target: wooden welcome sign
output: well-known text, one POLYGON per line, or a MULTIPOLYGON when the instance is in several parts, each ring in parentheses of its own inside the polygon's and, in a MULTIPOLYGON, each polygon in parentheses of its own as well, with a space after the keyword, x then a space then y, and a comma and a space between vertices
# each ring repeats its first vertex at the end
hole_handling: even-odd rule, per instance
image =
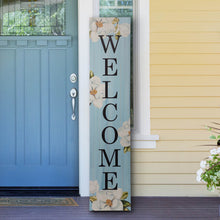
POLYGON ((130 172, 130 82, 130 18, 91 18, 90 21, 90 109, 90 192, 90 211, 131 211, 130 172))

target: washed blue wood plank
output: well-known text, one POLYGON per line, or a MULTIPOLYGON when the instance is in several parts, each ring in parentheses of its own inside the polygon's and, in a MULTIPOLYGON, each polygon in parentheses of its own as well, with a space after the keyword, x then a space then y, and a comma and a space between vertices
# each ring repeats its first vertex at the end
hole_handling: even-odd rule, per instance
POLYGON ((25 130, 24 134, 25 138, 24 153, 25 154, 24 163, 30 165, 41 165, 41 125, 40 120, 41 122, 40 105, 41 100, 40 93, 40 86, 41 82, 40 73, 41 69, 39 64, 40 62, 40 50, 36 49, 34 50, 25 50, 25 76, 24 80, 25 94, 25 130), (35 83, 29 83, 33 81, 35 83))
POLYGON ((49 154, 50 154, 50 164, 53 165, 58 165, 56 164, 62 165, 66 164, 66 147, 67 143, 66 134, 67 130, 66 129, 66 123, 69 118, 67 120, 66 113, 66 83, 65 78, 66 67, 65 63, 66 58, 65 54, 65 50, 55 49, 57 50, 50 50, 49 53, 50 84, 50 108, 54 110, 50 114, 50 144, 51 146, 49 154))
POLYGON ((49 147, 50 143, 49 136, 50 131, 49 122, 49 108, 50 110, 49 101, 49 87, 48 89, 49 81, 49 56, 48 49, 44 47, 41 51, 41 122, 41 141, 42 147, 41 164, 44 165, 49 165, 49 147))
POLYGON ((90 211, 130 211, 131 207, 130 192, 130 18, 91 18, 90 24, 90 143, 91 147, 90 180, 90 211))
MULTIPOLYGON (((24 57, 25 57, 23 48, 20 48, 16 49, 16 59, 15 64, 16 70, 16 166, 20 166, 24 164, 24 152, 25 138, 24 133, 25 107, 25 93, 24 84, 25 68, 24 57)), ((1 168, 1 172, 3 170, 8 173, 9 177, 14 175, 13 171, 12 173, 7 172, 7 168, 1 168)), ((7 179, 8 175, 4 176, 3 174, 2 179, 7 179)), ((2 185, 1 186, 7 185, 7 183, 1 183, 2 185)), ((12 66, 14 63, 12 62, 11 62, 12 66)), ((8 180, 10 183, 10 178, 8 180)), ((6 117, 8 117, 7 114, 6 117)))
POLYGON ((66 41, 68 40, 57 40, 56 43, 57 46, 66 46, 68 42, 66 41))
POLYGON ((44 46, 48 45, 48 41, 46 40, 37 40, 37 45, 40 46, 44 46))
POLYGON ((16 43, 17 41, 17 46, 26 46, 28 42, 27 40, 17 40, 16 43))
POLYGON ((0 219, 27 220, 45 219, 54 220, 54 219, 61 220, 59 219, 72 220, 76 219, 79 220, 94 220, 101 219, 110 220, 114 219, 119 220, 128 219, 135 220, 133 219, 148 220, 154 219, 159 220, 196 220, 194 219, 203 220, 219 220, 219 215, 218 211, 219 205, 219 201, 215 198, 183 198, 185 197, 177 198, 168 198, 164 197, 162 198, 132 197, 132 212, 127 213, 123 212, 124 213, 119 212, 113 213, 100 212, 96 213, 87 211, 89 207, 88 202, 89 198, 81 197, 76 197, 74 198, 79 205, 78 207, 0 207, 0 219))
POLYGON ((0 40, 0 46, 7 46, 8 45, 8 41, 6 40, 0 40))
POLYGON ((16 115, 16 103, 15 96, 16 92, 15 89, 16 77, 16 73, 15 66, 11 65, 10 61, 15 62, 16 58, 16 51, 12 49, 5 49, 0 51, 0 82, 4 82, 0 87, 0 130, 0 164, 3 165, 15 164, 15 155, 16 151, 15 147, 16 139, 16 125, 15 121, 16 115), (11 117, 4 117, 8 115, 11 117))

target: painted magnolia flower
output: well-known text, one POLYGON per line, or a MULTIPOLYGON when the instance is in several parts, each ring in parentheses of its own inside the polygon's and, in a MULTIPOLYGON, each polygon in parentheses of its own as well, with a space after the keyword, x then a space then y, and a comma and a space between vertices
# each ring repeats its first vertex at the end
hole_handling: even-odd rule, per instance
POLYGON ((90 104, 94 103, 93 104, 94 106, 100 109, 102 107, 103 103, 103 99, 105 91, 104 92, 105 88, 105 85, 101 83, 101 79, 99 77, 95 76, 90 79, 90 104))
POLYGON ((127 23, 122 23, 124 24, 120 24, 119 23, 118 28, 116 31, 117 34, 122 36, 123 37, 128 37, 130 34, 130 25, 127 23))
POLYGON ((114 33, 115 27, 112 21, 112 18, 95 18, 97 19, 92 19, 90 25, 90 37, 93 42, 97 42, 99 40, 99 36, 97 35, 104 35, 104 37, 109 34, 112 33, 114 33))
POLYGON ((218 147, 217 150, 217 154, 220 154, 220 147, 218 147))
POLYGON ((210 150, 210 154, 213 155, 218 154, 217 150, 218 149, 214 148, 210 150))
POLYGON ((90 194, 93 194, 99 191, 99 187, 98 182, 97 180, 93 181, 90 181, 90 194))
POLYGON ((121 128, 118 129, 118 134, 121 138, 120 140, 120 144, 125 147, 131 146, 130 145, 130 133, 131 135, 130 128, 130 118, 129 120, 124 122, 121 128))
POLYGON ((202 168, 206 168, 207 164, 207 162, 205 161, 201 161, 200 164, 201 169, 202 168))
POLYGON ((122 189, 118 189, 116 190, 102 190, 96 193, 97 200, 92 203, 92 209, 95 211, 123 211, 123 204, 120 200, 123 194, 123 193, 122 189))

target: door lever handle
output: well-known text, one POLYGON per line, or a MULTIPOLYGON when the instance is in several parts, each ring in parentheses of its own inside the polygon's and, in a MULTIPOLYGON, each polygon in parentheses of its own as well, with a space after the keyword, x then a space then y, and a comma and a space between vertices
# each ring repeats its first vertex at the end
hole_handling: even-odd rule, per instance
POLYGON ((71 88, 70 95, 72 98, 72 105, 73 113, 71 117, 72 120, 75 120, 76 119, 75 110, 76 102, 75 104, 76 100, 75 99, 77 95, 77 91, 74 87, 72 90, 71 88))

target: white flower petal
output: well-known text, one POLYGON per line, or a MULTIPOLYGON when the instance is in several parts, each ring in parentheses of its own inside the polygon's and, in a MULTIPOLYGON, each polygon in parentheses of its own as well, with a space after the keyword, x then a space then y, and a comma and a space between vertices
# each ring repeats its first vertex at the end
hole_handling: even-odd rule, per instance
POLYGON ((123 193, 123 191, 121 188, 117 190, 102 190, 96 193, 97 200, 92 203, 92 209, 95 211, 102 211, 119 210, 123 211, 123 204, 120 199, 123 193))
POLYGON ((114 198, 113 190, 107 190, 106 192, 107 200, 111 200, 111 202, 114 198))
POLYGON ((130 128, 130 118, 127 122, 126 120, 123 124, 123 126, 125 129, 128 128, 126 129, 130 128))
POLYGON ((92 204, 92 210, 97 211, 99 211, 101 208, 100 201, 96 200, 98 201, 94 201, 92 204))
POLYGON ((197 172, 197 175, 200 176, 201 176, 201 175, 203 172, 204 171, 200 168, 197 172))
POLYGON ((130 118, 129 120, 124 122, 121 128, 118 129, 118 134, 121 138, 120 140, 120 144, 125 147, 130 146, 130 118))
POLYGON ((120 31, 120 35, 123 37, 126 37, 130 35, 130 25, 126 23, 122 23, 124 24, 119 24, 118 30, 120 31))
POLYGON ((206 168, 207 163, 205 162, 207 161, 201 161, 200 164, 201 169, 202 168, 206 168))
POLYGON ((119 199, 120 200, 123 194, 123 190, 120 188, 116 189, 118 190, 112 190, 113 195, 114 193, 114 198, 119 199))
POLYGON ((100 109, 102 107, 103 103, 103 99, 104 95, 105 85, 101 83, 101 79, 99 77, 95 76, 90 79, 90 103, 93 103, 94 106, 100 109))
POLYGON ((96 32, 97 30, 97 28, 96 21, 94 21, 90 24, 90 28, 92 32, 96 32))
POLYGON ((106 35, 113 33, 115 29, 115 26, 111 23, 106 23, 104 24, 103 25, 103 26, 105 34, 106 35))
POLYGON ((90 181, 90 193, 93 194, 99 191, 99 185, 97 180, 93 181, 90 181))
POLYGON ((214 148, 210 150, 210 154, 213 155, 217 154, 217 150, 218 149, 214 148))
POLYGON ((122 127, 118 129, 118 135, 121 137, 127 136, 130 129, 128 130, 129 129, 125 129, 122 127))
POLYGON ((197 182, 201 182, 201 177, 199 176, 197 176, 196 179, 197 182))
POLYGON ((106 191, 102 190, 98 192, 97 191, 96 198, 97 196, 97 200, 99 200, 103 202, 106 202, 107 198, 107 194, 106 191))
POLYGON ((126 147, 130 146, 130 135, 129 137, 125 137, 121 138, 120 143, 122 146, 126 147))
POLYGON ((97 32, 93 31, 90 33, 90 37, 93 42, 97 42, 99 39, 97 32))
POLYGON ((90 103, 92 103, 94 101, 95 97, 96 96, 90 95, 90 103))
POLYGON ((94 99, 93 104, 94 106, 100 109, 102 108, 103 104, 103 100, 101 99, 94 99))
POLYGON ((118 199, 114 199, 112 202, 112 204, 111 209, 114 210, 121 211, 119 210, 123 211, 123 203, 118 199))

